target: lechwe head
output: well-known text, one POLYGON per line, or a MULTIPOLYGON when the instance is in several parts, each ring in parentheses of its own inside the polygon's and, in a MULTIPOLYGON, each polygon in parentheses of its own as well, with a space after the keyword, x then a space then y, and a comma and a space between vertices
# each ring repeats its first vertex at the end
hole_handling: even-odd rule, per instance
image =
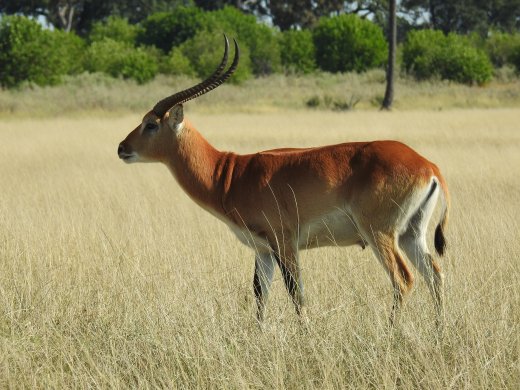
POLYGON ((166 165, 181 186, 194 201, 227 224, 241 241, 255 250, 255 271, 253 279, 253 290, 256 298, 258 321, 263 319, 266 300, 275 267, 279 266, 286 286, 298 313, 302 314, 304 309, 303 286, 298 257, 299 250, 326 245, 345 246, 354 245, 369 246, 392 281, 394 302, 391 317, 393 322, 405 297, 411 290, 415 278, 409 268, 410 261, 425 279, 433 296, 439 320, 443 317, 443 276, 439 263, 430 253, 427 243, 427 229, 438 199, 442 200, 443 212, 435 232, 434 245, 441 256, 445 247, 444 233, 449 207, 449 195, 447 185, 437 166, 404 144, 394 141, 357 142, 302 149, 287 148, 244 155, 219 151, 209 144, 183 116, 182 104, 219 86, 228 79, 238 65, 239 53, 236 41, 234 62, 226 72, 229 42, 225 38, 225 50, 221 64, 209 78, 195 86, 161 100, 144 118, 141 124, 119 145, 118 154, 125 162, 158 161, 166 165))
POLYGON ((211 76, 197 85, 167 97, 158 102, 143 118, 142 122, 119 144, 118 151, 119 158, 128 163, 139 162, 164 162, 175 145, 177 136, 184 128, 183 104, 214 89, 225 82, 237 68, 240 54, 237 42, 234 39, 235 50, 234 59, 229 69, 223 73, 227 63, 229 50, 229 40, 224 35, 225 45, 224 54, 221 63, 211 76))

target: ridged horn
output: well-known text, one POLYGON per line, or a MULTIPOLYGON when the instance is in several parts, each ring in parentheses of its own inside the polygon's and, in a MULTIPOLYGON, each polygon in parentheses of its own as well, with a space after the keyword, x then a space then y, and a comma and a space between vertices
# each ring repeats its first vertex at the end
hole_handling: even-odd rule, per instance
POLYGON ((176 93, 159 101, 154 107, 153 111, 157 116, 162 117, 173 106, 184 103, 188 101, 204 94, 214 89, 225 82, 233 73, 237 68, 240 54, 238 44, 234 38, 235 52, 234 59, 231 66, 226 72, 221 74, 227 63, 229 48, 228 36, 224 35, 225 43, 225 50, 222 60, 220 64, 210 77, 198 84, 192 87, 176 93))

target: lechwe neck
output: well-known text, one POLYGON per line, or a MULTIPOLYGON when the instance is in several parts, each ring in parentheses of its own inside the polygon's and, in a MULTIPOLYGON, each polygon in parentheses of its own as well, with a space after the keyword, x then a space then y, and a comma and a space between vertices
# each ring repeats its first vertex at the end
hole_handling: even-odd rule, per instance
POLYGON ((225 153, 219 151, 212 146, 193 126, 189 121, 185 119, 179 130, 175 134, 176 142, 174 142, 173 151, 164 162, 185 192, 198 204, 212 212, 222 213, 221 196, 217 183, 220 175, 217 168, 225 153))

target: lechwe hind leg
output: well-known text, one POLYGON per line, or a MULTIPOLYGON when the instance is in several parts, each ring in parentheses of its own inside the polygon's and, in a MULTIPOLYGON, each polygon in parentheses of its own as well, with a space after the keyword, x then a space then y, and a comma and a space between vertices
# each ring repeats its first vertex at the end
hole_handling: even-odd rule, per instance
POLYGON ((430 191, 417 210, 411 217, 406 230, 399 238, 399 244, 409 259, 414 265, 425 280, 433 297, 437 314, 437 321, 438 325, 442 325, 444 318, 443 285, 443 275, 440 267, 429 252, 426 237, 428 224, 431 218, 439 194, 435 186, 432 192, 430 191))
POLYGON ((255 270, 253 282, 253 287, 257 305, 257 320, 261 323, 265 316, 265 308, 270 287, 271 287, 276 262, 273 253, 269 251, 256 253, 255 260, 255 270))
POLYGON ((397 243, 397 235, 392 232, 374 232, 370 235, 366 235, 365 237, 369 243, 374 253, 381 263, 389 275, 393 288, 393 304, 390 319, 390 324, 394 325, 397 321, 400 309, 406 296, 412 289, 414 280, 413 275, 410 271, 402 254, 397 243))
POLYGON ((273 252, 280 268, 286 288, 291 297, 295 307, 296 313, 299 315, 301 320, 307 321, 304 303, 305 305, 304 299, 303 282, 301 277, 301 273, 299 261, 298 251, 292 243, 286 243, 278 249, 280 250, 273 252))

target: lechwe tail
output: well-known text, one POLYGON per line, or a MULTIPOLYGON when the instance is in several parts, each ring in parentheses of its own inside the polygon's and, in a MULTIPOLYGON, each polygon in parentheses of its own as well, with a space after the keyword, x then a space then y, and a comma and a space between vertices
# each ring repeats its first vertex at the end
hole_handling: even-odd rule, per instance
POLYGON ((434 245, 437 252, 440 256, 444 255, 446 248, 446 239, 444 233, 446 229, 449 217, 450 202, 450 198, 446 183, 443 177, 439 174, 437 177, 442 190, 441 197, 442 205, 441 218, 435 230, 434 241, 434 245))

